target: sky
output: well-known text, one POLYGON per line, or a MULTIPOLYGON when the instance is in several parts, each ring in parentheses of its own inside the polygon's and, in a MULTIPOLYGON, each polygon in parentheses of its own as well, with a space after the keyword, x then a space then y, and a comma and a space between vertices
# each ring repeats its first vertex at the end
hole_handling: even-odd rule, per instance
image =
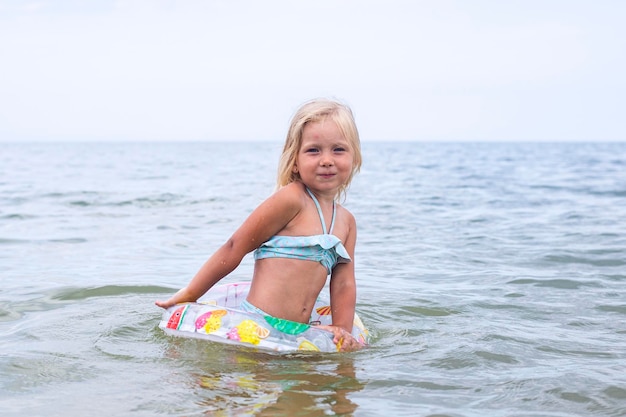
POLYGON ((338 99, 351 106, 363 141, 626 141, 626 1, 620 0, 301 0, 116 0, 0 0, 0 141, 283 141, 291 116, 302 103, 317 96, 338 99))

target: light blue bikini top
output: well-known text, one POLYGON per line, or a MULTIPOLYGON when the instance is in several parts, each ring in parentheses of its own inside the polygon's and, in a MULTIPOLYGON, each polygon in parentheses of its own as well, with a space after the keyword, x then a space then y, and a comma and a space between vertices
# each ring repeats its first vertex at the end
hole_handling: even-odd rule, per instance
POLYGON ((339 263, 346 263, 351 262, 350 256, 339 238, 331 234, 335 223, 336 207, 333 200, 333 212, 330 229, 329 233, 326 233, 326 226, 320 204, 311 191, 307 187, 307 191, 316 205, 324 233, 320 235, 306 236, 274 236, 255 250, 254 255, 255 260, 275 257, 317 261, 321 263, 326 269, 328 274, 331 274, 333 268, 339 263))

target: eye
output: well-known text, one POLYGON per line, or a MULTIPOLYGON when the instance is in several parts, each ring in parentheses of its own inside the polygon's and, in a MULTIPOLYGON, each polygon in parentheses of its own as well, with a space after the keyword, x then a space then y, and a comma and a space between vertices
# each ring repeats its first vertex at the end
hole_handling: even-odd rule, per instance
POLYGON ((339 146, 334 148, 334 152, 345 152, 347 151, 346 148, 339 146))
POLYGON ((319 152, 319 149, 317 148, 312 147, 310 148, 305 149, 305 153, 315 153, 319 152))

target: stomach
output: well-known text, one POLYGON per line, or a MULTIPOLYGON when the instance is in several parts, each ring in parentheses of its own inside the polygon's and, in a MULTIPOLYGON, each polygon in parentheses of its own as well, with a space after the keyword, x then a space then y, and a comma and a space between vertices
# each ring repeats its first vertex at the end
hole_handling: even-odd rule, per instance
POLYGON ((325 285, 327 276, 326 270, 319 262, 313 261, 284 258, 266 258, 255 261, 253 277, 247 300, 255 306, 275 317, 308 324, 317 297, 325 285))

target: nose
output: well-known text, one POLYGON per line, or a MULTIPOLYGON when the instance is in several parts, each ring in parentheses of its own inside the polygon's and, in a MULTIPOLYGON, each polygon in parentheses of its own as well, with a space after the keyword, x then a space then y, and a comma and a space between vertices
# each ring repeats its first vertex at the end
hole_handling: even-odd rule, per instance
POLYGON ((323 152, 320 161, 320 165, 325 167, 332 166, 334 165, 334 161, 332 155, 332 153, 328 152, 323 152))

